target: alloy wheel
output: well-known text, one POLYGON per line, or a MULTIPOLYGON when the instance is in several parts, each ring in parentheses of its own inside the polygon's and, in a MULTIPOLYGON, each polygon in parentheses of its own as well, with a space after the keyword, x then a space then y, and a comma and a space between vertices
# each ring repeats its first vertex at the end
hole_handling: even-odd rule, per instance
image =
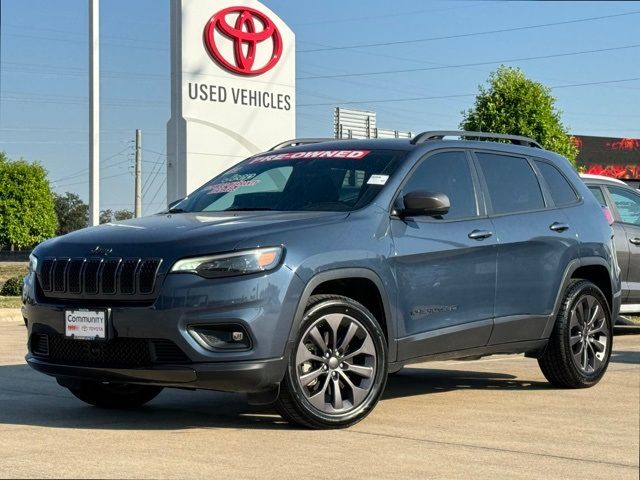
POLYGON ((605 311, 598 299, 591 295, 583 295, 571 310, 569 341, 574 363, 582 372, 590 375, 599 371, 604 365, 608 352, 611 332, 608 325, 605 311))
POLYGON ((298 384, 308 402, 316 409, 325 414, 341 415, 353 410, 362 404, 372 390, 378 364, 375 346, 370 334, 358 320, 347 314, 341 313, 329 313, 318 318, 303 334, 297 349, 295 363, 298 384))

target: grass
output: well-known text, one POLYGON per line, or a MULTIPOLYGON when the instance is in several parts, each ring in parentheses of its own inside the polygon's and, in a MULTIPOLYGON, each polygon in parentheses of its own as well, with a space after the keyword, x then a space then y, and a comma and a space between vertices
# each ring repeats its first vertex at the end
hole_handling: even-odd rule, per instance
POLYGON ((20 308, 22 303, 21 301, 21 297, 13 297, 0 296, 0 308, 20 308))
POLYGON ((27 274, 28 266, 28 262, 0 262, 0 286, 10 278, 17 275, 25 276, 27 274))

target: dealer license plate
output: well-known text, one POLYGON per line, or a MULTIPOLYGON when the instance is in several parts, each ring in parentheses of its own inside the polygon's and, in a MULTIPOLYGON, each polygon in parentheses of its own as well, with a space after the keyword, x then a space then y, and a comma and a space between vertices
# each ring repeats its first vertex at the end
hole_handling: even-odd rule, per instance
POLYGON ((106 339, 107 330, 106 317, 106 311, 102 310, 67 310, 64 312, 65 318, 65 336, 71 338, 82 340, 106 339))

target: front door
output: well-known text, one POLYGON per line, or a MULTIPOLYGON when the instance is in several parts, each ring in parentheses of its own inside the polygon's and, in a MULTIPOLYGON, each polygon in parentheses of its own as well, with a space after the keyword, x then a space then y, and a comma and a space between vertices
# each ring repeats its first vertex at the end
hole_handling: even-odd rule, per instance
POLYGON ((410 175, 396 201, 400 201, 404 194, 419 190, 445 194, 450 198, 451 210, 440 218, 417 216, 391 220, 391 232, 395 248, 394 265, 403 317, 398 329, 399 342, 398 349, 400 360, 438 353, 486 345, 492 329, 496 275, 496 241, 491 221, 486 217, 478 199, 475 172, 466 151, 454 150, 435 153, 423 159, 410 175))

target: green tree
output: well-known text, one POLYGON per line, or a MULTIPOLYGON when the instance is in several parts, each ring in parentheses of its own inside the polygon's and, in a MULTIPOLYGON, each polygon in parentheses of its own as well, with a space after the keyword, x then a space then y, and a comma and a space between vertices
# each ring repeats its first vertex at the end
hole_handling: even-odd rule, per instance
POLYGON ((10 161, 4 153, 0 151, 0 246, 22 249, 36 244, 55 235, 57 224, 53 197, 47 177, 47 172, 40 164, 28 162, 24 160, 10 161))
POLYGON ((113 219, 113 212, 111 209, 108 209, 100 211, 99 218, 99 223, 102 224, 111 222, 113 219))
POLYGON ((123 209, 124 210, 119 210, 114 212, 114 219, 117 221, 121 221, 130 219, 134 218, 134 214, 133 212, 129 210, 123 209))
POLYGON ((535 139, 546 149, 559 153, 574 163, 578 151, 561 120, 561 113, 555 106, 556 100, 551 93, 550 88, 538 82, 528 79, 519 68, 508 67, 503 65, 490 75, 486 86, 479 86, 479 93, 476 98, 474 107, 462 113, 463 117, 460 127, 465 130, 521 135, 535 139))
POLYGON ((111 209, 101 210, 99 219, 100 224, 107 223, 115 221, 121 221, 130 219, 134 218, 134 213, 131 211, 126 209, 113 211, 111 209))
POLYGON ((82 201, 78 194, 67 192, 63 195, 55 194, 55 209, 58 221, 58 226, 57 235, 63 235, 73 231, 88 227, 89 210, 88 205, 82 201))

